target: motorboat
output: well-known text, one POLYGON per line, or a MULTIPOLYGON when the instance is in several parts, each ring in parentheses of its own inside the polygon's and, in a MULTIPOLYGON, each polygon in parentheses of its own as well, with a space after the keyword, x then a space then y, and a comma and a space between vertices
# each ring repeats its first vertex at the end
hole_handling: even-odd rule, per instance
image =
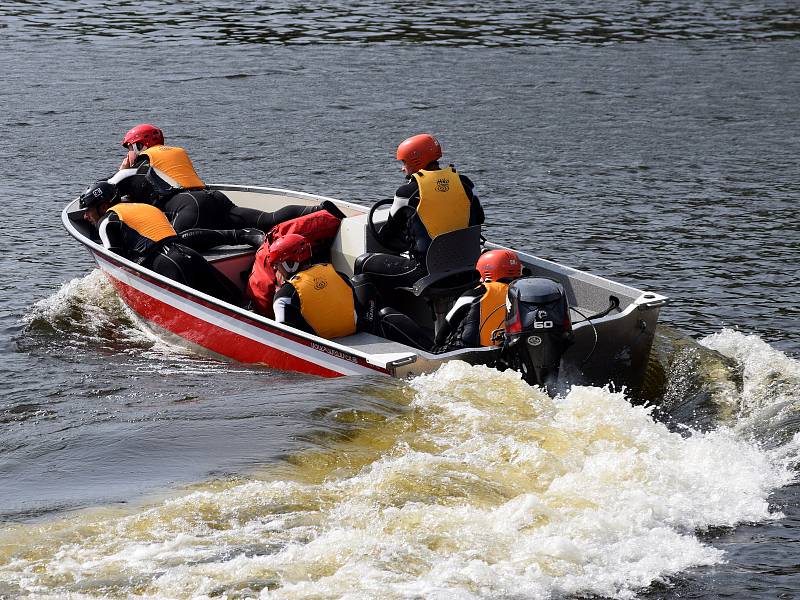
MULTIPOLYGON (((635 395, 642 387, 660 311, 668 299, 663 295, 635 288, 517 250, 524 267, 524 277, 509 287, 508 313, 517 319, 515 333, 497 346, 460 349, 437 354, 364 332, 329 340, 280 323, 242 307, 227 303, 167 278, 104 248, 91 224, 84 220, 77 197, 64 208, 61 219, 69 234, 85 246, 126 305, 137 315, 143 325, 168 341, 225 359, 325 377, 380 374, 401 378, 427 373, 452 360, 520 370, 530 383, 548 384, 548 390, 572 384, 614 385, 635 395), (540 369, 549 360, 551 369, 540 369)), ((229 197, 237 205, 271 212, 290 204, 317 205, 324 201, 333 202, 345 216, 330 249, 330 260, 338 271, 352 276, 355 259, 364 252, 382 251, 378 230, 389 214, 385 201, 368 208, 358 204, 299 191, 239 185, 211 185, 229 197)), ((462 250, 467 247, 503 248, 480 237, 480 228, 474 227, 463 232, 472 242, 458 236, 447 244, 435 238, 427 257, 430 274, 444 273, 433 285, 440 293, 431 297, 425 281, 398 294, 401 309, 433 332, 457 289, 448 283, 445 287, 435 285, 474 268, 476 256, 462 250)), ((248 246, 223 246, 203 253, 208 261, 242 290, 253 263, 256 249, 248 246)))

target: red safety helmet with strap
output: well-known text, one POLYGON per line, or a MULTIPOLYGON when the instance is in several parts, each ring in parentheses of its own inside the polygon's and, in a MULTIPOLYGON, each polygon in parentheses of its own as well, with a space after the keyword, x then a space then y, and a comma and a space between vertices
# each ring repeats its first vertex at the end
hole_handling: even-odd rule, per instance
POLYGON ((407 139, 400 143, 397 149, 396 159, 403 161, 409 175, 414 173, 422 169, 430 163, 439 159, 442 155, 441 147, 438 141, 430 134, 418 134, 407 139))
POLYGON ((144 148, 148 148, 152 146, 164 144, 164 137, 162 131, 153 125, 147 124, 140 124, 130 129, 125 135, 122 142, 123 147, 127 148, 130 144, 141 143, 144 148))
POLYGON ((513 251, 506 249, 497 249, 486 252, 480 256, 476 264, 476 268, 479 272, 483 282, 493 282, 505 279, 515 279, 520 277, 522 273, 522 266, 518 255, 513 251))
POLYGON ((271 244, 269 248, 269 262, 275 268, 281 263, 287 271, 294 272, 298 268, 300 264, 308 260, 312 256, 311 246, 304 236, 296 234, 287 234, 271 244))

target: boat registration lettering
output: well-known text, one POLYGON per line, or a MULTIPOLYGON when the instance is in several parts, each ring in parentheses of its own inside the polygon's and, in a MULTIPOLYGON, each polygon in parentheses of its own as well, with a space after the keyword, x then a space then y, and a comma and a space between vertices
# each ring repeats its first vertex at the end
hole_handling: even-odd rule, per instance
POLYGON ((340 359, 355 363, 358 362, 357 358, 335 349, 324 346, 315 342, 311 342, 310 346, 313 350, 317 350, 340 359))

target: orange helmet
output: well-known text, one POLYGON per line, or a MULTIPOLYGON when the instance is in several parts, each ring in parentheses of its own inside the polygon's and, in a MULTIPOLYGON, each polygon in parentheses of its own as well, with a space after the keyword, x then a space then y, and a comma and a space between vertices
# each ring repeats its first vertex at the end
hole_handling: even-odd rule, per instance
POLYGON ((522 273, 522 267, 520 259, 516 253, 507 249, 497 249, 486 252, 480 256, 476 264, 476 268, 479 272, 483 282, 494 282, 503 279, 515 279, 520 277, 522 273))
POLYGON ((398 147, 396 156, 397 160, 401 160, 406 166, 409 174, 415 173, 429 164, 430 162, 438 160, 442 155, 441 147, 438 141, 430 134, 420 134, 411 137, 400 143, 398 147))
POLYGON ((311 247, 306 238, 298 234, 287 234, 271 244, 269 248, 269 263, 275 270, 278 264, 282 264, 287 271, 292 273, 298 269, 301 263, 309 259, 312 254, 311 247))
POLYGON ((140 143, 144 148, 148 148, 152 146, 164 144, 164 139, 162 131, 154 126, 149 124, 140 124, 130 129, 123 138, 122 145, 127 148, 131 144, 136 143, 140 143))

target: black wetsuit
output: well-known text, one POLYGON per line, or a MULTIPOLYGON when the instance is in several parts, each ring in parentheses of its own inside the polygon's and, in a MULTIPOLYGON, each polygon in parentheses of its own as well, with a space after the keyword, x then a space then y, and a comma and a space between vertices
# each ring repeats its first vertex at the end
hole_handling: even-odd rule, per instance
POLYGON ((164 211, 177 233, 191 229, 230 229, 255 228, 267 232, 276 224, 320 210, 323 206, 288 205, 274 212, 268 212, 237 206, 220 190, 173 188, 162 179, 158 175, 150 166, 148 155, 140 155, 135 163, 136 173, 118 182, 120 196, 129 196, 131 201, 151 204, 164 211))
POLYGON ((482 284, 465 292, 457 299, 448 313, 441 328, 437 333, 434 343, 434 352, 446 352, 460 348, 481 346, 480 332, 481 306, 481 300, 487 290, 482 284))
POLYGON ((166 277, 224 301, 237 305, 243 305, 242 295, 234 285, 195 251, 179 242, 179 237, 173 236, 156 241, 145 236, 125 223, 116 212, 110 211, 98 222, 98 232, 104 247, 166 277))
POLYGON ((274 212, 267 212, 235 205, 225 194, 218 190, 190 190, 179 191, 157 206, 163 210, 178 233, 196 228, 213 229, 228 229, 255 228, 267 232, 276 224, 320 210, 320 206, 288 205, 274 212))

